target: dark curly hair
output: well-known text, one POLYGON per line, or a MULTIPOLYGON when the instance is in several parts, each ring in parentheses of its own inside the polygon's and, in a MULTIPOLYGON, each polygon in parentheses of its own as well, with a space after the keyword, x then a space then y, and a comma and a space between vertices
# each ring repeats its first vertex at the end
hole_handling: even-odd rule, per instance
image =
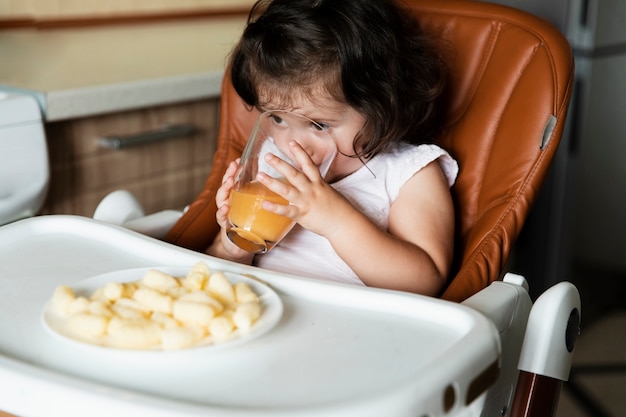
POLYGON ((247 104, 262 108, 261 97, 268 97, 289 107, 290 95, 295 91, 312 96, 319 91, 320 86, 335 100, 347 104, 365 117, 366 124, 353 143, 356 155, 368 159, 382 150, 389 141, 399 140, 415 144, 431 141, 438 127, 437 104, 445 85, 446 69, 431 40, 422 33, 411 12, 392 0, 260 0, 252 7, 246 29, 231 55, 231 75, 234 88, 247 104))

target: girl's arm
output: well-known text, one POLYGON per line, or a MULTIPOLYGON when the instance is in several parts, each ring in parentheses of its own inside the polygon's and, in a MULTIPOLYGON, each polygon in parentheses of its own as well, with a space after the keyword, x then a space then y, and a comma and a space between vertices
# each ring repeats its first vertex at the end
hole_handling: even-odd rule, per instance
POLYGON ((352 207, 347 201, 337 208, 336 222, 326 230, 326 236, 338 254, 353 270, 366 285, 407 291, 435 296, 439 294, 445 285, 452 261, 454 245, 454 209, 447 182, 437 162, 428 165, 413 176, 401 189, 398 197, 391 207, 389 221, 389 232, 382 231, 365 216, 352 207))

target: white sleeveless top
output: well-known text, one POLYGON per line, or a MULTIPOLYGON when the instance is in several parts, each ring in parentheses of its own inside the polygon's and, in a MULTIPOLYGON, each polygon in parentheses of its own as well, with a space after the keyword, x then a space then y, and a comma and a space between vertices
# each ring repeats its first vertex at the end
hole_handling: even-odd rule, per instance
MULTIPOLYGON (((401 142, 389 144, 384 152, 378 154, 355 172, 331 185, 371 220, 383 230, 387 230, 390 206, 398 195, 401 187, 416 173, 430 163, 437 160, 450 186, 454 185, 458 172, 458 164, 445 150, 433 144, 412 145, 401 142)), ((336 253, 327 239, 307 230, 296 224, 290 233, 275 247, 269 252, 255 257, 254 264, 260 267, 290 274, 359 285, 365 285, 350 268, 336 253)))

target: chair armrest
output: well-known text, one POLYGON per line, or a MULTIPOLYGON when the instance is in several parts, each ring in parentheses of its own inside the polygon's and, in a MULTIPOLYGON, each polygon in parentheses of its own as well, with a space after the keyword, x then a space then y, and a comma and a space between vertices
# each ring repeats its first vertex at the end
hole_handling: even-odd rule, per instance
POLYGON ((546 290, 535 302, 530 315, 519 362, 520 370, 564 381, 568 380, 572 362, 575 344, 579 332, 580 322, 581 302, 578 290, 572 283, 563 281, 546 290))
POLYGON ((184 211, 170 210, 166 210, 154 213, 149 215, 145 215, 142 205, 133 194, 125 190, 118 190, 109 194, 100 202, 95 211, 93 217, 94 219, 114 224, 119 225, 142 234, 162 240, 167 233, 180 218, 184 211))
POLYGON ((129 229, 157 239, 162 240, 168 232, 178 220, 182 216, 183 212, 174 210, 165 210, 123 223, 122 226, 129 229))
POLYGON ((525 279, 518 275, 507 273, 502 281, 496 281, 486 288, 461 303, 483 314, 493 322, 499 333, 501 345, 500 374, 495 384, 489 389, 483 409, 482 415, 502 415, 502 410, 510 410, 519 374, 518 363, 528 319, 532 306, 532 301, 528 293, 528 286, 525 279))

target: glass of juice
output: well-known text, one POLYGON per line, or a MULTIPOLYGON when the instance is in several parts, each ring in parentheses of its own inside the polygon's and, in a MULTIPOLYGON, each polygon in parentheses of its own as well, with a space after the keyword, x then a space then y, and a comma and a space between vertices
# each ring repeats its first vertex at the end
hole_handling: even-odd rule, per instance
POLYGON ((295 224, 292 219, 262 209, 262 201, 267 200, 279 204, 290 204, 287 200, 268 189, 256 180, 257 174, 263 172, 276 179, 287 181, 281 174, 268 165, 264 158, 266 154, 271 153, 287 162, 296 168, 300 169, 289 149, 288 143, 293 140, 297 142, 303 147, 320 170, 321 176, 325 176, 333 161, 337 151, 335 143, 325 127, 301 115, 287 111, 269 111, 259 115, 241 157, 240 166, 229 200, 229 227, 226 234, 231 241, 243 249, 253 253, 265 253, 282 240, 295 224))

